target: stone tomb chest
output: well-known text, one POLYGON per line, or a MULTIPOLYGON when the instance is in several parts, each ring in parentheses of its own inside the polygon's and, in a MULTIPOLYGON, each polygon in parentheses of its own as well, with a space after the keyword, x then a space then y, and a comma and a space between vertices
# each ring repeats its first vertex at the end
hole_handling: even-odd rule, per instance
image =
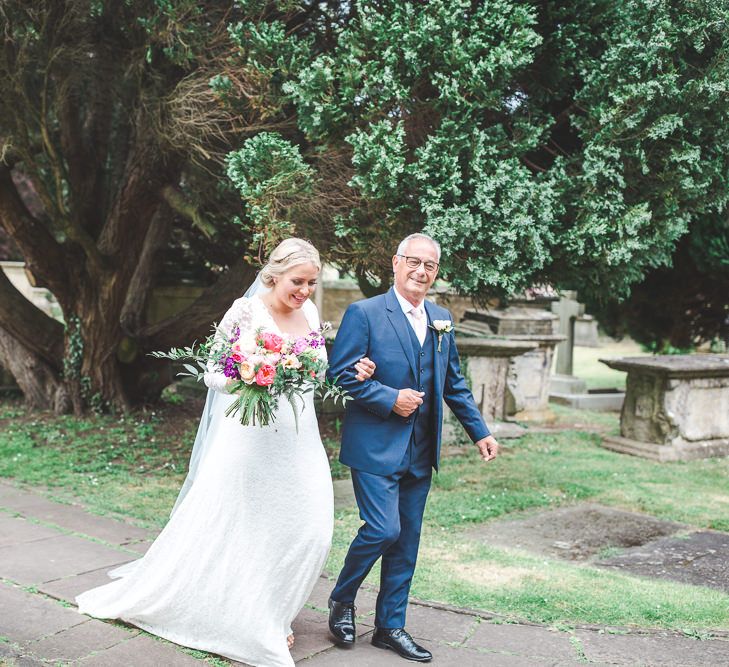
POLYGON ((705 354, 665 355, 600 360, 613 369, 627 372, 626 395, 621 415, 621 437, 606 437, 603 442, 606 448, 663 461, 671 461, 729 455, 729 355, 705 354))
POLYGON ((466 311, 463 321, 456 325, 457 330, 462 336, 475 335, 480 336, 489 335, 506 339, 513 342, 534 344, 532 349, 511 357, 506 378, 505 413, 508 418, 519 420, 543 420, 552 417, 548 406, 551 369, 555 346, 566 338, 562 335, 555 333, 558 317, 547 311, 521 306, 511 306, 503 309, 493 309, 485 312, 473 310, 466 311))

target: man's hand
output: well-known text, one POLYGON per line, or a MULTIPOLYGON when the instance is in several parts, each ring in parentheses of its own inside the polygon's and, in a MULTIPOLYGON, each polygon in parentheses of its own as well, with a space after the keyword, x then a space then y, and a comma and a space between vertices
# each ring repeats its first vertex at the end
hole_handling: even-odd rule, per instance
POLYGON ((478 447, 481 456, 484 462, 487 462, 493 459, 498 455, 499 445, 495 438, 491 435, 488 436, 474 443, 478 447))
POLYGON ((423 402, 424 392, 420 392, 412 389, 400 389, 398 395, 398 397, 392 410, 394 412, 398 415, 404 417, 410 416, 423 402))
POLYGON ((355 364, 355 369, 357 372, 356 379, 360 382, 371 378, 375 371, 376 367, 375 363, 368 358, 365 357, 355 364))

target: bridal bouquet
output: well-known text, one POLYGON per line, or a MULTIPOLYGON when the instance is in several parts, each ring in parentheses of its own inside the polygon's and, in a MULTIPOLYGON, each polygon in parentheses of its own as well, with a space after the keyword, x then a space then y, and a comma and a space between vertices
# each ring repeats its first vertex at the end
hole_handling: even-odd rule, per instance
POLYGON ((186 348, 173 348, 168 352, 153 352, 151 356, 193 363, 182 363, 186 371, 177 375, 195 377, 199 382, 210 369, 220 371, 230 380, 228 392, 236 398, 225 412, 226 416, 239 415, 241 424, 265 426, 273 422, 280 397, 284 396, 292 406, 298 427, 297 397, 303 402, 302 394, 313 390, 324 399, 349 400, 344 390, 327 380, 325 374, 327 363, 318 355, 318 350, 325 345, 324 333, 332 326, 324 322, 319 329, 304 336, 280 335, 262 328, 242 334, 240 327, 234 326, 230 338, 218 329, 202 344, 186 348))

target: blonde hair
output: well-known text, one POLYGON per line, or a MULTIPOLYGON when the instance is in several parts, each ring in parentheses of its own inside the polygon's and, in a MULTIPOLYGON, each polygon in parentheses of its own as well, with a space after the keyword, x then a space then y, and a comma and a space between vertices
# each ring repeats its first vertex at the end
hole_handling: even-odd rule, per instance
POLYGON ((318 250, 306 240, 298 238, 288 238, 283 241, 272 251, 267 262, 260 272, 260 279, 264 286, 269 288, 273 286, 275 279, 293 267, 301 264, 312 263, 319 271, 321 267, 321 262, 318 250))

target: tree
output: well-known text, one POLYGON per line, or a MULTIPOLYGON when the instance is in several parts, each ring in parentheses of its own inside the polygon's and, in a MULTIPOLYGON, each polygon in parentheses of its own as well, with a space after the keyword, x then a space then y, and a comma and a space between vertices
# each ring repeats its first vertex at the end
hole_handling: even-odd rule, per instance
POLYGON ((630 296, 621 302, 615 300, 590 304, 591 311, 597 316, 601 324, 611 335, 620 336, 627 334, 652 350, 660 353, 690 349, 699 344, 721 339, 729 345, 729 225, 725 218, 710 217, 700 219, 693 224, 689 235, 682 237, 673 254, 670 267, 659 267, 649 272, 644 280, 632 287, 630 296))
MULTIPOLYGON (((228 21, 246 14, 224 2, 160 2, 140 0, 106 3, 84 0, 31 3, 7 0, 0 4, 4 46, 0 54, 0 225, 17 246, 36 285, 49 288, 63 311, 65 326, 47 317, 21 296, 0 272, 0 362, 12 372, 31 406, 81 411, 91 403, 126 409, 132 402, 155 396, 169 380, 167 368, 144 353, 203 336, 255 271, 242 257, 250 239, 230 222, 241 201, 223 177, 222 159, 236 138, 267 127, 279 127, 281 118, 248 105, 226 111, 208 81, 223 68, 232 46, 226 28, 228 21), (146 322, 145 307, 153 285, 164 279, 170 255, 194 261, 211 286, 185 311, 163 322, 146 322)), ((255 84, 242 75, 240 86, 255 93, 255 84)))
POLYGON ((729 158, 727 5, 710 0, 591 0, 569 3, 554 0, 303 2, 144 0, 110 3, 75 0, 30 4, 7 0, 0 5, 5 28, 0 67, 0 224, 17 244, 36 281, 57 295, 67 324, 64 331, 41 317, 0 281, 0 362, 9 366, 36 404, 81 405, 91 397, 125 407, 133 397, 153 396, 165 380, 143 353, 198 337, 233 298, 254 259, 284 235, 310 237, 330 259, 355 273, 366 293, 385 289, 390 279, 389 256, 404 234, 423 229, 443 243, 443 273, 460 291, 480 297, 506 296, 539 281, 580 290, 586 297, 622 297, 651 270, 669 264, 678 240, 727 209, 729 158), (143 309, 151 287, 165 277, 173 259, 189 269, 195 260, 212 287, 190 310, 162 323, 146 323, 143 309), (232 149, 226 171, 239 194, 223 179, 222 159, 232 149), (24 196, 17 187, 24 178, 33 186, 24 196))
POLYGON ((484 2, 434 0, 427 3, 384 1, 347 3, 348 13, 330 13, 330 41, 312 41, 311 33, 287 31, 279 21, 232 26, 239 42, 248 44, 245 63, 275 83, 271 93, 283 105, 294 105, 299 131, 255 138, 231 166, 254 217, 276 220, 281 229, 321 226, 337 238, 330 255, 382 290, 388 283, 391 248, 404 233, 424 228, 444 245, 443 272, 459 290, 483 297, 510 294, 534 282, 548 281, 595 298, 622 297, 651 269, 669 264, 674 246, 694 222, 726 208, 729 136, 727 93, 727 4, 710 1, 592 0, 577 3, 500 0, 484 2), (287 202, 277 196, 276 181, 299 178, 300 188, 287 191, 287 202), (301 155, 303 162, 287 159, 278 168, 269 158, 272 152, 301 155))

